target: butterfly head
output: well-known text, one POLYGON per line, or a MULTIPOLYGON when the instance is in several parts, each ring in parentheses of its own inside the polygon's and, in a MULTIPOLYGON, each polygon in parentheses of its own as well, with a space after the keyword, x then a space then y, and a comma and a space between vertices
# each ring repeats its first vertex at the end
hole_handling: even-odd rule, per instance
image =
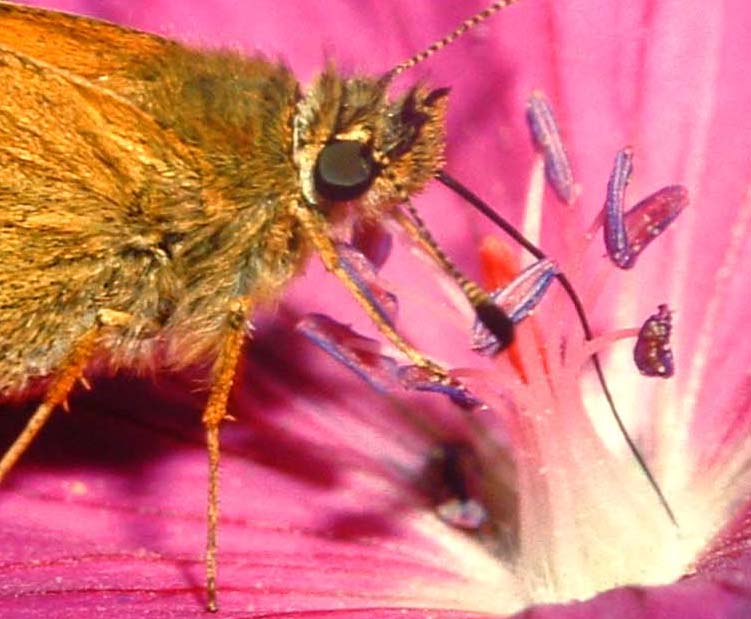
POLYGON ((328 67, 300 102, 294 124, 294 157, 299 170, 302 192, 307 203, 323 210, 339 203, 356 202, 361 217, 378 219, 394 205, 403 202, 410 196, 420 191, 444 165, 446 89, 431 90, 423 86, 416 86, 394 100, 388 98, 384 81, 371 78, 341 78, 332 67, 328 67))

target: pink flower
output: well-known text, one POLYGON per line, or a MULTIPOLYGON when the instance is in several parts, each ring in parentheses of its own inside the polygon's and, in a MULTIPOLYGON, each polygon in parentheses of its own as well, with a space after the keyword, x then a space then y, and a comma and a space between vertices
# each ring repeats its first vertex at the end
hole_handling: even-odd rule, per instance
MULTIPOLYGON (((220 605, 226 616, 465 617, 475 612, 504 616, 536 603, 568 603, 522 611, 529 617, 717 618, 751 616, 751 571, 747 498, 751 386, 749 192, 751 152, 751 84, 746 78, 751 12, 741 0, 637 2, 523 0, 399 80, 452 85, 447 169, 533 236, 575 281, 596 331, 614 341, 616 329, 636 326, 665 301, 675 310, 673 342, 677 371, 669 382, 643 378, 631 365, 631 343, 599 341, 613 393, 682 525, 676 533, 617 434, 598 390, 566 297, 552 289, 536 317, 520 327, 518 348, 526 383, 504 354, 496 365, 468 352, 469 315, 453 309, 433 272, 399 245, 383 270, 401 299, 399 325, 431 356, 463 371, 466 381, 495 406, 471 419, 435 395, 379 396, 290 329, 300 315, 316 310, 375 335, 361 311, 314 259, 309 274, 295 281, 275 318, 266 310, 257 316, 257 336, 240 368, 231 406, 238 420, 223 430, 220 549, 220 605), (446 440, 476 438, 478 426, 494 453, 483 452, 480 479, 490 511, 509 504, 498 496, 517 492, 521 548, 514 566, 436 515, 425 470, 432 450, 446 440), (631 204, 665 184, 685 184, 692 204, 629 272, 616 271, 605 259, 599 233, 590 245, 584 235, 601 207, 613 155, 628 143, 635 152, 635 174, 627 195, 631 204), (572 207, 563 207, 545 190, 524 121, 525 99, 537 87, 553 101, 582 194, 572 207)), ((202 616, 206 468, 196 376, 96 379, 92 393, 76 392, 69 415, 57 414, 0 493, 0 614, 11 617, 202 616)), ((235 45, 285 59, 305 85, 329 54, 343 70, 381 73, 454 28, 479 3, 385 2, 73 1, 33 3, 91 14, 202 45, 235 45)), ((477 249, 489 228, 459 200, 437 185, 414 201, 445 249, 470 274, 478 275, 477 249)), ((9 443, 23 422, 16 408, 2 411, 2 445, 9 443)))

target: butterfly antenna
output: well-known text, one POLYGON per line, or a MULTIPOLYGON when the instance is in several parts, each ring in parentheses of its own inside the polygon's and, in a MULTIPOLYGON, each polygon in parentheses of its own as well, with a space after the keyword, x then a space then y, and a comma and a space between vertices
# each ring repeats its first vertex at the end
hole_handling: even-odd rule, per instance
MULTIPOLYGON (((676 528, 678 524, 673 511, 637 446, 629 434, 617 409, 614 399, 608 386, 598 354, 592 353, 591 358, 602 390, 607 401, 613 417, 629 449, 655 492, 667 515, 676 528)), ((511 223, 506 220, 475 194, 461 183, 441 170, 436 177, 440 182, 460 196, 498 226, 515 241, 539 260, 545 259, 546 255, 518 231, 511 223)), ((556 276, 572 302, 582 327, 586 341, 592 341, 593 334, 582 303, 572 284, 565 274, 559 272, 556 276)))
POLYGON ((501 10, 520 1, 518 0, 499 0, 465 20, 453 31, 416 54, 392 68, 380 78, 380 82, 385 85, 392 81, 395 77, 421 63, 436 53, 454 42, 466 33, 501 10))

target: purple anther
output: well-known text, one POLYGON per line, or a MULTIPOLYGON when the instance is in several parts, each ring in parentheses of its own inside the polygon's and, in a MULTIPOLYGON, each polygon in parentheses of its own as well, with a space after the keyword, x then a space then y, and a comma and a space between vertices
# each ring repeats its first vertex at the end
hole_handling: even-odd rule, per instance
POLYGON ((309 314, 297 323, 296 328, 311 341, 362 378, 378 391, 385 392, 400 388, 401 384, 398 378, 398 365, 395 359, 380 354, 378 342, 362 336, 348 326, 340 323, 323 314, 309 314))
POLYGON ((363 379, 376 390, 382 393, 399 391, 403 388, 411 390, 435 392, 448 396, 453 402, 465 409, 474 409, 483 404, 469 392, 458 380, 450 378, 438 378, 427 369, 412 365, 406 366, 399 366, 396 360, 391 357, 380 354, 380 346, 377 341, 361 336, 350 327, 338 322, 323 314, 309 314, 297 323, 296 329, 312 342, 363 379))
POLYGON ((528 123, 536 149, 542 154, 544 161, 544 167, 547 180, 556 195, 563 203, 568 204, 572 203, 575 197, 575 187, 572 170, 552 108, 545 96, 539 91, 534 91, 528 100, 526 114, 528 123))
POLYGON ((619 151, 616 156, 612 172, 608 182, 604 211, 605 215, 604 228, 604 240, 609 257, 620 267, 624 269, 630 255, 626 228, 624 223, 625 197, 625 189, 630 179, 633 168, 633 157, 632 150, 628 147, 619 151))
MULTIPOLYGON (((547 258, 534 263, 525 269, 508 285, 494 292, 490 296, 494 303, 502 308, 514 324, 519 323, 530 314, 539 303, 558 272, 557 263, 547 258)), ((478 319, 473 326, 472 337, 472 348, 483 355, 492 356, 498 353, 501 348, 497 340, 478 319)))
POLYGON ((351 279, 368 299, 384 321, 392 326, 396 317, 398 305, 396 296, 384 288, 372 263, 359 251, 349 244, 338 242, 337 247, 340 263, 351 279))
POLYGON ((400 367, 398 373, 399 379, 404 387, 411 390, 441 393, 448 396, 455 404, 466 409, 473 409, 481 406, 482 402, 470 393, 465 386, 455 379, 438 378, 427 369, 414 365, 400 367))
POLYGON ((635 363, 640 372, 645 376, 668 378, 674 374, 673 354, 670 346, 671 324, 671 313, 667 304, 660 304, 657 312, 649 317, 644 323, 639 333, 633 354, 635 363))
POLYGON ((660 235, 688 204, 688 192, 683 186, 677 185, 665 187, 647 197, 625 213, 625 191, 633 169, 631 148, 625 148, 617 153, 613 169, 609 180, 604 210, 604 239, 607 252, 614 264, 620 268, 627 269, 633 267, 639 255, 653 239, 660 235))

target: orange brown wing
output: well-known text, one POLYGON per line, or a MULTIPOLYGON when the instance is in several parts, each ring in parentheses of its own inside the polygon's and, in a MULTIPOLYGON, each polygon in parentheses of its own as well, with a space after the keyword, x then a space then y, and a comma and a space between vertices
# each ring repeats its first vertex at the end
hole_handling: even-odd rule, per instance
POLYGON ((154 35, 81 16, 0 2, 0 46, 7 48, 78 75, 130 99, 137 99, 147 78, 139 69, 151 59, 170 54, 182 45, 154 35))
POLYGON ((84 79, 0 45, 0 266, 0 394, 22 387, 28 375, 47 375, 92 321, 97 310, 105 307, 143 316, 153 315, 159 291, 150 250, 163 235, 199 225, 205 218, 201 191, 205 165, 200 154, 157 124, 155 120, 127 100, 84 79))
MULTIPOLYGON (((302 256, 300 250, 288 259, 284 242, 290 235, 290 217, 279 222, 285 202, 279 200, 296 194, 297 176, 291 157, 291 122, 299 89, 293 76, 282 66, 229 53, 201 53, 161 38, 93 20, 0 2, 0 266, 0 393, 19 389, 29 374, 47 375, 100 308, 112 309, 148 319, 159 314, 160 299, 170 301, 182 330, 204 339, 190 349, 195 357, 212 343, 209 335, 226 315, 227 300, 237 293, 238 279, 255 292, 287 279, 302 256), (160 266, 161 245, 179 245, 190 255, 160 266), (273 217, 282 238, 262 236, 273 217), (244 264, 254 266, 244 278, 237 275, 244 264), (259 279, 256 270, 272 269, 272 276, 259 279), (214 250, 222 230, 221 253, 214 250)), ((120 345, 121 363, 131 364, 138 354, 127 345, 120 345)), ((190 361, 190 354, 181 353, 180 363, 190 361)))

